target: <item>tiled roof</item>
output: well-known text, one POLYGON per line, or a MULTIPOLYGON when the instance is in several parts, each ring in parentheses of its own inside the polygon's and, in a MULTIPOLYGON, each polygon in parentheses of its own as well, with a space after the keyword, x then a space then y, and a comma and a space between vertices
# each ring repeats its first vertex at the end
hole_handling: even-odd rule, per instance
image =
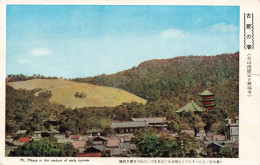
POLYGON ((181 130, 181 133, 185 133, 194 135, 195 134, 194 130, 181 130))
POLYGON ((80 140, 88 140, 88 137, 85 135, 81 135, 79 139, 80 140))
POLYGON ((92 147, 101 151, 102 151, 106 148, 105 147, 104 145, 96 145, 92 147))
POLYGON ((140 127, 138 128, 142 127, 146 127, 147 126, 145 121, 129 121, 127 122, 122 122, 112 123, 111 128, 133 128, 140 127))
POLYGON ((19 130, 15 133, 18 134, 24 134, 28 131, 26 130, 19 130))
POLYGON ((217 141, 215 140, 220 141, 221 141, 225 140, 225 136, 223 135, 213 135, 213 141, 217 141))
POLYGON ((132 118, 133 121, 146 121, 150 124, 155 123, 165 123, 165 118, 160 117, 156 117, 154 118, 132 118))
POLYGON ((115 148, 117 149, 110 149, 112 156, 122 156, 123 155, 125 150, 123 149, 115 148))
POLYGON ((205 90, 200 94, 198 95, 203 96, 211 96, 215 95, 215 94, 206 89, 207 90, 205 90))
POLYGON ((100 137, 96 137, 92 140, 95 141, 107 141, 108 139, 102 136, 98 136, 100 137))
POLYGON ((66 139, 65 135, 55 135, 53 136, 57 139, 66 139))
POLYGON ((122 142, 124 143, 120 143, 120 148, 125 149, 125 151, 131 150, 130 149, 130 142, 122 142))
POLYGON ((32 138, 30 137, 21 137, 20 140, 19 138, 17 142, 22 143, 24 143, 25 141, 25 143, 30 141, 32 138))
POLYGON ((198 105, 191 99, 189 102, 190 103, 188 103, 183 107, 177 110, 176 112, 181 112, 186 111, 184 112, 193 111, 191 112, 199 111, 200 112, 205 110, 205 108, 201 107, 198 105))
POLYGON ((107 143, 106 147, 119 147, 120 143, 120 139, 109 139, 107 143))
POLYGON ((77 157, 100 157, 101 153, 102 152, 95 152, 91 153, 77 153, 77 157))
POLYGON ((84 148, 86 145, 86 141, 73 141, 73 147, 76 148, 84 148))
POLYGON ((102 131, 98 129, 92 129, 90 130, 89 130, 85 133, 98 133, 102 131))
POLYGON ((57 143, 62 144, 67 143, 69 141, 66 139, 57 139, 57 143))
POLYGON ((78 135, 71 135, 70 138, 73 139, 79 139, 81 137, 78 135))

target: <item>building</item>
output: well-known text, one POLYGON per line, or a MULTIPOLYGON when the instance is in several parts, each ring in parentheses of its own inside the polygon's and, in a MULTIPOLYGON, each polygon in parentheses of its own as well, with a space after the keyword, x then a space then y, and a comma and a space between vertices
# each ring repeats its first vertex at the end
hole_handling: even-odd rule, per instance
POLYGON ((5 156, 8 156, 9 155, 11 151, 13 151, 18 148, 20 144, 17 142, 11 139, 6 139, 5 144, 5 156))
POLYGON ((80 135, 71 135, 70 138, 71 141, 79 141, 80 139, 80 135))
POLYGON ((239 140, 239 126, 238 119, 236 116, 235 123, 233 123, 231 122, 231 118, 229 117, 226 119, 227 123, 227 139, 233 141, 239 140))
POLYGON ((129 121, 125 122, 113 122, 111 126, 111 128, 116 130, 117 133, 133 133, 140 129, 144 128, 148 126, 148 123, 145 121, 129 121))
POLYGON ((24 145, 23 144, 28 142, 32 140, 32 138, 30 137, 22 137, 18 139, 17 141, 20 145, 24 145))
POLYGON ((200 101, 202 102, 202 106, 206 108, 208 110, 210 110, 216 105, 212 102, 214 102, 214 98, 215 94, 211 92, 207 89, 205 90, 201 93, 198 95, 201 97, 200 101))
POLYGON ((78 157, 100 157, 101 155, 102 150, 101 150, 98 148, 93 146, 88 148, 82 153, 78 153, 77 156, 78 157))
POLYGON ((167 122, 166 117, 156 117, 154 118, 132 118, 132 120, 137 122, 140 121, 146 121, 146 122, 149 126, 150 127, 155 127, 159 129, 159 130, 163 129, 164 131, 167 127, 167 122))
POLYGON ((195 131, 192 129, 193 130, 189 129, 191 130, 181 130, 181 133, 187 133, 187 134, 192 136, 193 138, 195 135, 195 131))
POLYGON ((205 111, 205 108, 201 107, 195 103, 192 99, 192 97, 189 102, 184 106, 176 111, 177 113, 184 112, 190 112, 188 111, 195 112, 200 112, 205 111))
POLYGON ((108 148, 119 148, 121 141, 120 139, 108 139, 106 146, 108 148))
MULTIPOLYGON (((53 128, 48 128, 50 129, 47 129, 40 131, 41 135, 41 137, 45 137, 54 136, 59 134, 61 133, 57 130, 53 128)), ((36 133, 39 134, 39 132, 36 133)))
POLYGON ((92 136, 97 137, 95 136, 100 136, 100 134, 101 130, 99 129, 93 129, 89 130, 86 132, 87 136, 92 137, 92 136))
POLYGON ((108 140, 107 138, 100 136, 99 137, 95 137, 92 141, 92 145, 106 145, 108 140))
POLYGON ((19 130, 15 133, 18 135, 26 135, 27 134, 27 130, 19 130))
POLYGON ((78 153, 83 153, 86 149, 86 141, 73 141, 73 144, 72 142, 74 149, 75 147, 78 151, 78 153))

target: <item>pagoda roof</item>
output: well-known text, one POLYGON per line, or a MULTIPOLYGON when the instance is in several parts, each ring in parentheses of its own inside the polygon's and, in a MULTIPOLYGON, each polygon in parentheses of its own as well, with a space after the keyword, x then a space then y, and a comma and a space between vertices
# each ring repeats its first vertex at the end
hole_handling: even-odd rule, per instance
POLYGON ((184 112, 193 111, 191 112, 199 111, 200 112, 205 110, 205 108, 201 107, 198 105, 191 99, 189 102, 190 103, 188 103, 184 106, 176 111, 177 112, 181 112, 186 111, 184 112))
POLYGON ((98 133, 102 131, 99 129, 90 129, 92 130, 88 130, 87 133, 98 133))
POLYGON ((201 93, 198 95, 203 96, 211 96, 215 95, 215 94, 211 92, 207 89, 205 90, 201 93))

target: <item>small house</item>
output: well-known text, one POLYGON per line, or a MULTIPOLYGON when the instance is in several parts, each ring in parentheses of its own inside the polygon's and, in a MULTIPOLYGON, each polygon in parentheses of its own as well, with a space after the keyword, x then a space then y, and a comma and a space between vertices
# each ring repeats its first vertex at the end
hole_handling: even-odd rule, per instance
POLYGON ((80 139, 80 135, 71 135, 70 138, 71 141, 79 141, 80 139))
POLYGON ((99 129, 92 129, 90 130, 89 130, 86 132, 87 136, 88 136, 93 137, 91 136, 97 137, 95 136, 100 136, 101 130, 99 129))
POLYGON ((106 144, 108 140, 108 139, 102 136, 98 136, 100 137, 97 137, 92 140, 92 144, 95 145, 100 145, 101 144, 106 145, 106 144))
POLYGON ((99 149, 93 146, 88 148, 82 153, 79 153, 78 152, 77 157, 100 157, 101 155, 102 150, 99 149))
POLYGON ((72 143, 74 148, 78 149, 79 153, 83 153, 86 149, 86 141, 73 141, 73 143, 72 143))
POLYGON ((108 148, 119 148, 121 142, 120 139, 108 139, 106 146, 108 148))

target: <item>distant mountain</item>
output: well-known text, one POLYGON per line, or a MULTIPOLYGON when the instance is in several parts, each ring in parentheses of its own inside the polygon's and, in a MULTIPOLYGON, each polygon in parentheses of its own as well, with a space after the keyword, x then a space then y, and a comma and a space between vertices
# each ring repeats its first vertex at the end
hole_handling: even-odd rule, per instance
POLYGON ((6 84, 16 89, 22 88, 23 89, 28 89, 30 90, 40 88, 38 94, 46 90, 50 90, 52 95, 50 100, 57 103, 65 105, 67 107, 75 108, 90 107, 102 107, 106 106, 109 107, 113 107, 119 105, 123 102, 130 102, 134 101, 144 103, 147 101, 135 95, 120 89, 115 88, 111 87, 106 87, 95 85, 60 79, 32 79, 34 80, 20 81, 10 82, 6 84))
POLYGON ((179 108, 184 105, 192 98, 195 102, 199 103, 199 94, 206 89, 206 81, 208 84, 208 89, 212 92, 216 94, 216 108, 221 111, 227 111, 229 115, 233 116, 238 114, 239 70, 239 52, 232 54, 224 54, 213 56, 182 56, 169 59, 153 60, 146 61, 142 63, 137 67, 114 74, 108 75, 103 74, 99 76, 73 79, 75 81, 88 83, 105 86, 120 88, 141 97, 154 102, 165 100, 169 100, 173 105, 175 109, 179 108))

